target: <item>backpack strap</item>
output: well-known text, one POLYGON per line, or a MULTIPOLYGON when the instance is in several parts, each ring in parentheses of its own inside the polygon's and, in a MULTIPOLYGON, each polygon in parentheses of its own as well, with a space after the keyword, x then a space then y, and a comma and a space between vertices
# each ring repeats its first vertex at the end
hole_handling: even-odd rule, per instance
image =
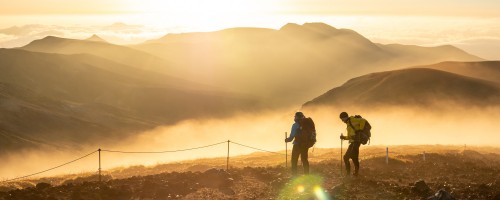
POLYGON ((356 131, 356 130, 354 126, 352 124, 350 118, 348 120, 349 124, 352 128, 354 131, 355 133, 356 131))
POLYGON ((348 120, 349 124, 352 128, 353 129, 355 134, 354 135, 354 139, 353 137, 354 141, 358 141, 359 142, 360 141, 359 137, 360 137, 357 132, 357 131, 354 126, 353 126, 351 121, 350 118, 348 120))

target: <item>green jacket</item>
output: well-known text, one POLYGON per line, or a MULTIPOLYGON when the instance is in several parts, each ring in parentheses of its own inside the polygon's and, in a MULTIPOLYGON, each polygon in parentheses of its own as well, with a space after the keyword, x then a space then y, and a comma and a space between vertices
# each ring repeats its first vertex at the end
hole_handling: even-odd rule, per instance
POLYGON ((367 121, 363 118, 355 118, 354 116, 350 116, 347 122, 346 121, 347 126, 346 131, 347 129, 347 138, 345 139, 348 139, 350 144, 351 143, 354 142, 355 132, 364 129, 366 122, 367 121), (355 127, 351 127, 351 123, 353 125, 355 127), (351 122, 350 124, 349 121, 351 122))

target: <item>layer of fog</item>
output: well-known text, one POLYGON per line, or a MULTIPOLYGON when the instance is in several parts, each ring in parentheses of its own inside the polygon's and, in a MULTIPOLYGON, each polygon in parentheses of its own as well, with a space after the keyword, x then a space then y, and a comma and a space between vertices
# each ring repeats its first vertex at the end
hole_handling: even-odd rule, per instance
MULTIPOLYGON (((289 133, 293 120, 294 109, 286 109, 281 111, 269 112, 240 114, 232 118, 201 120, 189 120, 181 122, 173 126, 157 127, 156 129, 137 134, 133 137, 116 142, 114 146, 88 146, 88 152, 30 152, 12 153, 1 158, 0 177, 7 179, 29 174, 51 168, 84 155, 100 148, 107 150, 130 151, 166 151, 187 149, 221 143, 217 145, 199 149, 178 152, 151 154, 126 154, 101 151, 102 170, 109 170, 119 166, 148 165, 201 158, 220 157, 226 157, 228 152, 227 140, 267 151, 285 151, 285 132, 289 133)), ((313 118, 318 132, 316 148, 336 148, 340 147, 339 135, 345 132, 346 125, 338 119, 338 114, 342 111, 347 111, 350 115, 359 114, 369 120, 373 127, 371 145, 451 144, 460 145, 479 145, 500 146, 500 136, 495 132, 496 120, 500 115, 500 108, 462 108, 437 110, 429 109, 390 108, 368 109, 354 108, 350 109, 330 107, 305 110, 305 115, 313 118)), ((98 170, 98 153, 94 154, 76 162, 41 175, 69 174, 86 172, 96 174, 98 170)), ((231 143, 229 155, 233 156, 252 153, 257 150, 231 143)), ((287 150, 291 149, 290 143, 287 150)))

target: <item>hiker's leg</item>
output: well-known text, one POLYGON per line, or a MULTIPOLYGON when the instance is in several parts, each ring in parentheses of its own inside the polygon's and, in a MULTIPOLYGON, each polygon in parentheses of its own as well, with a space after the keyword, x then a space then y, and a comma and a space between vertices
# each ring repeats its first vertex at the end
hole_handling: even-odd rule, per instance
POLYGON ((292 170, 292 175, 296 175, 297 173, 297 164, 300 151, 299 145, 293 145, 291 160, 292 170))
POLYGON ((348 148, 343 158, 344 158, 344 162, 346 167, 347 174, 349 177, 350 173, 350 163, 349 159, 351 158, 353 146, 353 143, 351 143, 348 148))
POLYGON ((355 169, 354 175, 358 175, 359 169, 359 153, 360 143, 358 142, 357 142, 353 143, 352 157, 353 161, 353 162, 355 169))
POLYGON ((304 170, 304 174, 309 174, 309 170, 308 153, 308 149, 310 149, 306 147, 302 147, 301 150, 301 159, 303 166, 304 170))

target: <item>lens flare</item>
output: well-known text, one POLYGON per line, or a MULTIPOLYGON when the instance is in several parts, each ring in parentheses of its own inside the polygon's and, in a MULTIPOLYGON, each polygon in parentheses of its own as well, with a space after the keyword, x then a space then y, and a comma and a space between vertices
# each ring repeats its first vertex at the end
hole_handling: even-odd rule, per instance
POLYGON ((324 190, 322 186, 324 181, 323 177, 316 175, 305 175, 303 176, 297 177, 290 180, 290 182, 286 184, 285 188, 282 189, 277 199, 310 199, 329 200, 330 198, 328 193, 324 190))
POLYGON ((328 200, 330 199, 326 192, 325 192, 321 186, 317 185, 315 185, 313 190, 315 195, 317 199, 322 200, 328 200))
POLYGON ((303 185, 299 185, 298 187, 297 185, 297 191, 300 193, 304 192, 305 189, 303 185))

